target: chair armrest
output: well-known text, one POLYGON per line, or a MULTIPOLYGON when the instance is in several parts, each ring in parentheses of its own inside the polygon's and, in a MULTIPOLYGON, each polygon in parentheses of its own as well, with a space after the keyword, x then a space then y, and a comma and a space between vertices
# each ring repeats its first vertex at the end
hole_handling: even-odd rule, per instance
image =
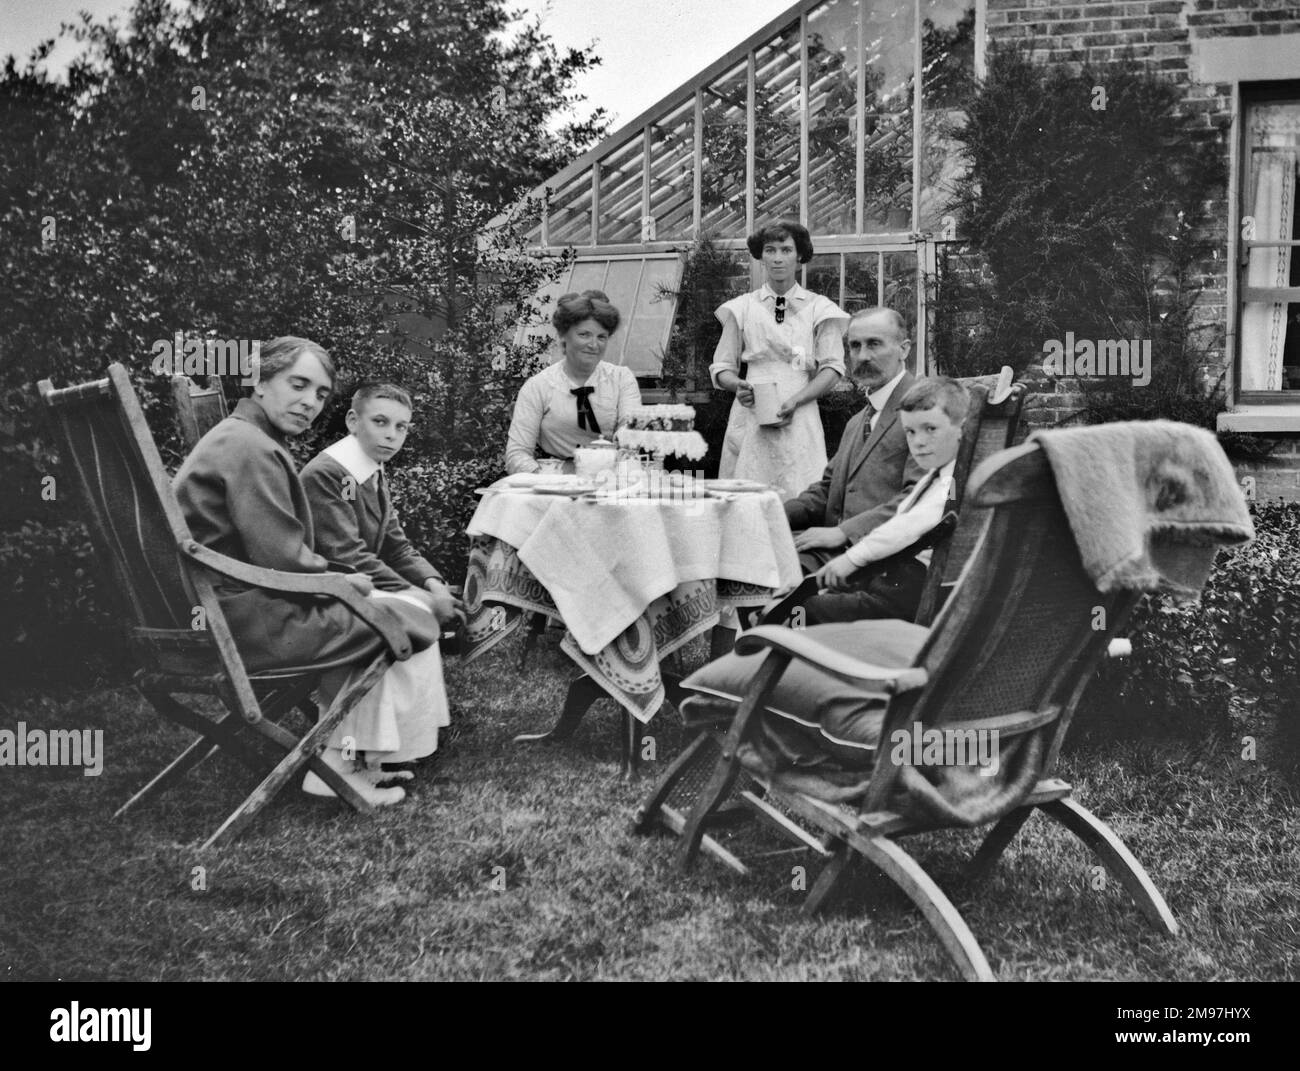
POLYGON ((802 632, 778 626, 760 626, 741 635, 737 640, 735 650, 741 654, 751 654, 767 649, 776 650, 814 666, 833 675, 850 681, 880 683, 883 694, 895 694, 923 687, 928 681, 927 671, 918 667, 883 667, 843 654, 812 639, 802 632))
POLYGON ((1022 711, 980 718, 936 723, 932 726, 939 729, 950 728, 964 730, 987 731, 997 731, 1000 737, 1008 737, 1022 734, 1052 723, 1060 716, 1060 706, 1052 705, 1040 710, 1032 711, 1022 711))
POLYGON ((190 559, 218 573, 263 589, 285 593, 328 596, 343 602, 354 614, 380 635, 397 660, 408 659, 412 652, 412 644, 399 617, 381 603, 368 599, 340 573, 303 574, 258 567, 219 553, 193 540, 187 540, 179 547, 190 559))
POLYGON ((868 568, 878 568, 913 559, 922 551, 934 548, 951 537, 955 530, 959 519, 956 511, 948 508, 937 524, 921 536, 912 544, 883 559, 869 564, 868 568))

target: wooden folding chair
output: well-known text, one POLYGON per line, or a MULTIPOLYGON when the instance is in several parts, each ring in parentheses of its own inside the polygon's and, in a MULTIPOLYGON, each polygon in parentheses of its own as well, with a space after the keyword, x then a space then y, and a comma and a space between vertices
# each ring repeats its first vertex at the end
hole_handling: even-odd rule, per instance
POLYGON ((1072 799, 1071 785, 1051 775, 1077 701, 1141 594, 1100 594, 1085 572, 1046 459, 1035 443, 1005 451, 984 464, 971 481, 967 505, 991 511, 977 549, 948 601, 905 665, 872 665, 873 651, 852 638, 827 646, 816 639, 820 631, 761 626, 739 638, 737 654, 765 653, 740 694, 723 696, 693 676, 683 686, 697 693, 683 704, 684 715, 704 729, 670 767, 636 813, 637 832, 660 824, 679 834, 678 865, 689 868, 701 849, 739 873, 748 872, 743 860, 707 832, 748 812, 828 860, 803 906, 810 913, 823 906, 857 855, 874 863, 919 907, 966 979, 991 980, 993 975, 979 945, 952 902, 899 843, 903 836, 970 822, 938 819, 928 792, 917 790, 916 776, 931 777, 940 792, 946 777, 971 773, 955 766, 929 770, 896 763, 889 742, 920 727, 997 731, 1023 757, 1018 781, 977 825, 992 826, 971 864, 972 877, 984 876, 1035 809, 1060 823, 1093 848, 1152 923, 1172 936, 1178 925, 1144 870, 1113 831, 1072 799), (760 710, 798 710, 818 679, 848 684, 864 703, 879 702, 880 727, 865 794, 857 805, 834 804, 750 774, 738 761, 738 750, 756 738, 760 710))
POLYGON ((409 657, 412 646, 396 614, 360 595, 340 574, 298 574, 260 568, 225 556, 195 542, 188 528, 124 367, 112 363, 105 379, 57 390, 45 379, 38 388, 64 446, 64 461, 84 497, 88 521, 101 558, 112 573, 117 600, 139 668, 135 678, 138 688, 162 716, 199 734, 199 738, 115 813, 117 818, 178 782, 185 774, 220 748, 261 775, 261 782, 204 843, 203 848, 231 841, 288 781, 310 768, 353 808, 366 813, 373 808, 317 755, 337 725, 397 659, 409 657), (247 672, 213 588, 213 573, 288 595, 325 595, 341 600, 381 636, 386 646, 313 727, 298 735, 277 720, 305 700, 322 672, 350 663, 342 661, 276 669, 252 674, 247 672), (177 695, 216 695, 226 710, 210 716, 180 702, 177 695))
POLYGON ((188 453, 204 435, 229 414, 220 376, 208 376, 206 385, 201 386, 188 376, 176 375, 171 378, 173 402, 177 422, 188 453))

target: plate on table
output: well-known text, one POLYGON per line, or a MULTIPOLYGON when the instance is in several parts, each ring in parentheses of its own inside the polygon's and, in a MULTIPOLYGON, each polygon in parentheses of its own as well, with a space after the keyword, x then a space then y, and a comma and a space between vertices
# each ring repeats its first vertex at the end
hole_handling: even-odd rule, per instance
POLYGON ((728 493, 752 493, 765 492, 771 489, 768 485, 755 481, 743 479, 708 479, 703 482, 707 490, 728 493))
POLYGON ((558 495, 576 497, 591 493, 597 490, 597 485, 590 481, 571 476, 554 477, 532 484, 529 489, 533 494, 558 495))

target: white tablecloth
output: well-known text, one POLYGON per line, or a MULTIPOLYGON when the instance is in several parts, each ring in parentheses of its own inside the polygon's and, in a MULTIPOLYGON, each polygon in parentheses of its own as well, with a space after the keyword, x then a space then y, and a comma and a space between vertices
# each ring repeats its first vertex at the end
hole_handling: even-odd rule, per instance
POLYGON ((773 492, 687 500, 631 499, 593 500, 509 492, 486 494, 467 527, 471 536, 492 536, 516 548, 522 562, 550 594, 581 650, 594 655, 615 639, 645 612, 647 605, 685 582, 704 580, 731 580, 785 591, 801 580, 799 561, 779 497, 773 492))

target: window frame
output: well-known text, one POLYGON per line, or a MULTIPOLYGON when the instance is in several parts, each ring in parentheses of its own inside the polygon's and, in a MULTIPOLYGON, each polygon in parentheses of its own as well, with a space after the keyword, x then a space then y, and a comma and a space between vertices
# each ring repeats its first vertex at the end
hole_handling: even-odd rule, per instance
MULTIPOLYGON (((642 288, 645 284, 645 267, 648 262, 674 262, 667 285, 675 292, 680 287, 684 264, 678 252, 639 252, 611 255, 602 247, 598 253, 580 255, 566 268, 565 273, 549 286, 555 288, 556 299, 561 295, 570 292, 572 280, 579 268, 604 263, 606 280, 611 263, 641 262, 641 273, 638 278, 636 295, 630 308, 620 308, 621 319, 618 330, 611 340, 610 350, 618 343, 617 354, 606 353, 604 360, 617 365, 627 365, 627 346, 631 338, 631 329, 642 306, 657 303, 651 295, 643 298, 642 288)), ((530 338, 549 337, 551 341, 548 351, 553 354, 556 348, 553 330, 548 323, 520 323, 516 329, 515 344, 521 345, 530 338)), ((675 293, 661 300, 667 310, 665 325, 656 342, 661 352, 667 346, 675 319, 678 299, 675 293)), ((661 371, 640 371, 633 367, 634 374, 640 379, 657 379, 661 371)), ((547 302, 546 316, 554 309, 555 298, 547 302)))
MULTIPOLYGON (((1258 288, 1246 286, 1245 278, 1250 248, 1278 247, 1279 242, 1266 240, 1245 240, 1241 234, 1242 222, 1246 215, 1244 199, 1248 195, 1249 109, 1256 105, 1274 102, 1291 102, 1300 106, 1300 79, 1281 81, 1234 83, 1233 115, 1237 118, 1230 175, 1229 203, 1230 207, 1227 340, 1231 354, 1232 396, 1237 404, 1244 406, 1300 406, 1300 388, 1281 388, 1277 390, 1245 390, 1241 388, 1243 352, 1242 322, 1244 318, 1244 307, 1251 295, 1286 295, 1293 302, 1300 302, 1300 287, 1258 288)), ((1286 242, 1300 257, 1300 238, 1286 242)))

